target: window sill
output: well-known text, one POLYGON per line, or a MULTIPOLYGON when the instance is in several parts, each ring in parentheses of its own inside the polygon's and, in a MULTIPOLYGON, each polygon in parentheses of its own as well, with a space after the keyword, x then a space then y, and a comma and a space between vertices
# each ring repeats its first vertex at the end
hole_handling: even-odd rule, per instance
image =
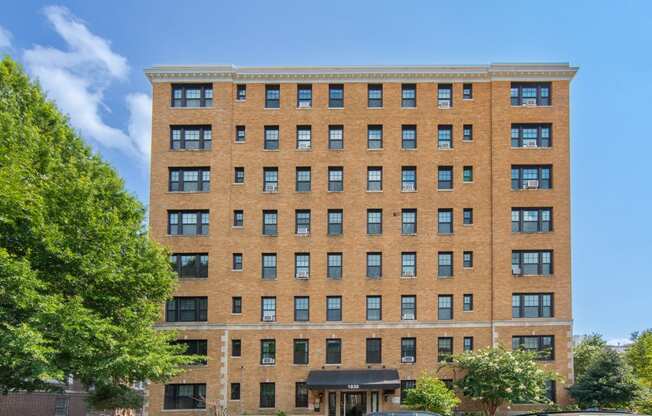
POLYGON ((280 106, 278 107, 264 107, 264 110, 280 110, 280 106))
POLYGON ((310 106, 298 106, 297 105, 296 110, 311 110, 312 108, 311 104, 310 106))
POLYGON ((274 367, 277 365, 275 364, 260 364, 261 367, 274 367))
POLYGON ((439 151, 451 151, 455 149, 451 146, 447 148, 443 148, 438 146, 437 149, 439 151))
POLYGON ((278 234, 262 234, 263 237, 267 237, 274 238, 278 237, 278 234))
POLYGON ((207 280, 207 277, 179 277, 178 279, 181 281, 203 281, 207 280))
POLYGON ((243 272, 243 269, 233 269, 230 271, 235 272, 243 272))
POLYGON ((210 191, 167 191, 166 194, 206 194, 210 193, 210 191))
POLYGON ((462 143, 473 143, 473 139, 464 139, 463 138, 462 143))
POLYGON ((400 276, 400 279, 403 280, 414 280, 416 279, 416 275, 414 276, 400 276))
POLYGON ((534 105, 526 105, 520 104, 522 105, 511 105, 512 108, 550 108, 553 106, 551 105, 538 105, 540 104, 534 105))
POLYGON ((166 234, 167 237, 201 237, 206 238, 210 236, 207 234, 192 234, 188 235, 180 234, 166 234))
POLYGON ((382 190, 366 190, 367 193, 381 193, 384 191, 382 190))
POLYGON ((209 152, 213 150, 211 149, 168 149, 168 152, 174 153, 181 152, 181 153, 186 152, 198 152, 200 153, 205 152, 209 152))
POLYGON ((275 191, 262 191, 263 194, 277 194, 280 192, 277 190, 275 191))
POLYGON ((545 146, 529 147, 523 147, 525 146, 517 147, 511 146, 511 149, 514 150, 552 150, 553 147, 551 146, 543 147, 545 146))
POLYGON ((366 280, 369 281, 380 281, 382 280, 382 276, 378 277, 374 277, 366 276, 366 280))
POLYGON ((261 278, 262 281, 268 281, 272 282, 277 281, 277 278, 261 278))
POLYGON ((439 233, 438 231, 437 236, 445 237, 450 236, 454 236, 454 233, 453 232, 449 233, 439 233))
POLYGON ((327 367, 338 367, 342 365, 341 363, 325 363, 324 366, 327 367))
POLYGON ((295 148, 295 151, 298 152, 311 152, 312 150, 312 148, 304 148, 306 149, 295 148))
POLYGON ((246 141, 242 141, 234 140, 234 142, 232 143, 237 144, 246 144, 246 141))
POLYGON ((416 189, 412 190, 405 190, 401 189, 401 193, 416 193, 417 191, 416 189))
POLYGON ((245 227, 243 226, 232 226, 233 229, 242 229, 245 227))
POLYGON ((442 189, 438 188, 437 191, 440 192, 451 192, 454 190, 452 189, 442 189))
MULTIPOLYGON (((233 313, 232 311, 231 315, 234 316, 242 316, 242 313, 233 313)), ((238 356, 237 358, 239 358, 238 356)))
POLYGON ((343 107, 330 107, 330 106, 326 108, 329 110, 342 110, 345 108, 343 107))
POLYGON ((474 98, 464 98, 461 100, 466 101, 474 101, 474 98))
POLYGON ((266 152, 280 152, 280 149, 265 149, 264 147, 263 151, 266 152))
POLYGON ((554 277, 554 274, 527 274, 529 275, 522 274, 518 275, 512 274, 513 277, 518 278, 550 278, 554 277))
POLYGON ((475 224, 470 223, 472 224, 463 224, 463 227, 471 227, 475 224))
POLYGON ((382 106, 376 106, 372 107, 368 106, 367 109, 370 110, 381 110, 385 108, 382 106))
POLYGON ((418 234, 416 233, 401 233, 401 236, 415 236, 418 234))
POLYGON ((519 234, 529 235, 546 234, 550 234, 554 233, 554 230, 544 231, 534 231, 530 232, 520 231, 513 231, 512 229, 512 234, 519 234))
POLYGON ((401 106, 400 108, 403 110, 414 110, 418 107, 416 106, 401 106))
POLYGON ((464 181, 461 183, 466 184, 472 184, 475 182, 473 181, 464 181))
POLYGON ((345 150, 342 148, 328 148, 329 151, 333 151, 340 152, 345 150))
POLYGON ((444 280, 452 280, 454 276, 437 276, 437 279, 444 280))
POLYGON ((242 186, 246 184, 244 183, 232 183, 232 185, 237 186, 242 186))
POLYGON ((419 149, 415 148, 403 148, 402 146, 401 151, 414 152, 415 152, 419 149))
POLYGON ((180 106, 169 106, 168 108, 172 110, 176 110, 180 109, 185 110, 205 110, 212 109, 215 107, 213 106, 200 106, 196 107, 180 106))
POLYGON ((367 148, 367 151, 374 152, 379 152, 384 150, 384 148, 367 148))
POLYGON ((510 189, 514 192, 518 192, 537 191, 551 191, 554 189, 552 188, 526 188, 512 189, 514 188, 510 189))

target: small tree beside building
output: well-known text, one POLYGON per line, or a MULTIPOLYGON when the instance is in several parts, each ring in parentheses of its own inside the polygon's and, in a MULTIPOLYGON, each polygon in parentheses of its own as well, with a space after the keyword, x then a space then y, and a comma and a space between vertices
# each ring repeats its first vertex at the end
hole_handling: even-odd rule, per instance
POLYGON ((415 388, 408 390, 405 402, 406 405, 415 410, 421 410, 433 412, 443 415, 450 415, 455 407, 459 405, 460 401, 453 391, 449 389, 443 381, 436 377, 428 374, 424 374, 417 379, 415 388))

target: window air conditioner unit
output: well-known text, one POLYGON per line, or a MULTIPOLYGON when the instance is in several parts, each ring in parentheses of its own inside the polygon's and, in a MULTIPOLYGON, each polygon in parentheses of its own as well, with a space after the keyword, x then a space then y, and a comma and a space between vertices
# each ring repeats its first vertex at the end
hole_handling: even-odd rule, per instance
POLYGON ((439 100, 438 103, 438 107, 441 109, 448 109, 452 106, 449 104, 451 104, 449 100, 439 100))
POLYGON ((302 142, 298 142, 298 149, 309 149, 311 148, 311 144, 310 142, 300 141, 302 142))
POLYGON ((451 143, 448 141, 442 141, 444 142, 440 142, 438 147, 440 148, 438 149, 450 149, 451 147, 451 143))
POLYGON ((412 192, 415 191, 415 184, 413 183, 405 183, 403 184, 402 185, 402 191, 412 192))
POLYGON ((525 188, 530 189, 538 189, 539 187, 539 181, 537 180, 526 180, 525 183, 525 188))
POLYGON ((267 365, 274 364, 275 362, 275 358, 270 357, 266 357, 262 359, 262 364, 267 365))
POLYGON ((520 266, 518 265, 512 265, 512 274, 515 275, 522 275, 522 271, 520 266))
POLYGON ((301 279, 308 279, 309 277, 309 272, 307 271, 297 271, 296 274, 296 278, 301 279))
POLYGON ((310 108, 311 106, 311 102, 307 101, 300 101, 298 107, 301 108, 310 108))
POLYGON ((273 322, 275 320, 275 316, 270 314, 265 314, 267 315, 263 315, 263 321, 268 322, 273 322))
POLYGON ((278 188, 278 184, 274 183, 267 183, 269 184, 265 184, 265 192, 277 192, 278 188))
POLYGON ((301 235, 305 235, 309 234, 309 232, 308 227, 301 226, 303 227, 297 227, 297 234, 301 235))
POLYGON ((537 105, 537 99, 535 98, 525 98, 523 99, 522 100, 522 105, 524 106, 528 106, 528 107, 537 105))
POLYGON ((537 141, 524 141, 522 147, 527 148, 537 148, 538 146, 536 142, 537 141))
POLYGON ((414 363, 415 361, 415 357, 413 356, 405 356, 401 358, 401 362, 404 363, 414 363))

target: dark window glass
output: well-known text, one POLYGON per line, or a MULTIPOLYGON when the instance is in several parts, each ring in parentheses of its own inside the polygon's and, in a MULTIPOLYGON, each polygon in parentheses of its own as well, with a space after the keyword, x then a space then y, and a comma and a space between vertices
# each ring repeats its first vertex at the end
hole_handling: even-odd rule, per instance
POLYGON ((368 107, 373 108, 378 108, 383 107, 383 88, 382 84, 368 84, 368 107))
POLYGON ((367 296, 366 301, 366 319, 373 321, 378 321, 382 320, 382 300, 381 296, 367 296))
POLYGON ((401 297, 401 320, 416 320, 416 295, 405 295, 401 297))
POLYGON ((310 234, 311 220, 311 210, 295 210, 295 233, 298 235, 306 235, 310 234))
POLYGON ((246 140, 246 127, 241 125, 237 125, 239 126, 236 126, 236 131, 235 142, 238 143, 244 143, 246 140))
POLYGON ((276 253, 262 253, 262 279, 276 279, 277 275, 277 257, 276 253))
POLYGON ((553 294, 549 293, 517 293, 512 295, 512 318, 549 318, 554 316, 553 305, 553 294))
POLYGON ((411 337, 409 338, 401 338, 401 362, 406 363, 412 363, 416 362, 416 338, 411 337))
POLYGON ((463 140, 468 141, 472 141, 473 139, 473 125, 469 124, 465 124, 464 126, 463 124, 463 140))
POLYGON ((237 314, 243 313, 242 312, 242 298, 240 297, 232 297, 232 313, 237 314))
POLYGON ((464 208, 463 211, 463 221, 464 225, 472 225, 473 223, 473 209, 471 208, 464 208))
POLYGON ((293 359, 293 363, 299 365, 307 365, 309 362, 309 340, 305 339, 295 339, 293 343, 294 348, 293 359))
POLYGON ((520 251, 514 250, 512 253, 512 274, 517 276, 540 275, 546 276, 553 273, 553 252, 549 250, 543 250, 539 251, 535 250, 520 251))
POLYGON ((342 321, 342 300, 341 296, 329 296, 326 298, 327 302, 327 321, 342 321))
POLYGON ((170 259, 173 269, 177 274, 179 278, 204 278, 208 277, 208 253, 204 253, 196 254, 184 253, 171 254, 170 259))
POLYGON ((453 129, 451 125, 438 125, 438 149, 449 149, 453 148, 453 129))
POLYGON ((440 234, 449 234, 453 233, 453 210, 448 208, 444 209, 438 209, 438 227, 437 232, 440 234))
POLYGON ((231 356, 234 357, 240 357, 241 355, 241 349, 242 345, 240 339, 232 339, 231 344, 231 356))
POLYGON ((280 108, 280 85, 265 85, 265 108, 280 108))
POLYGON ((554 360, 554 336, 550 335, 544 336, 512 336, 512 350, 521 349, 536 353, 538 360, 554 360))
POLYGON ((382 167, 367 167, 367 191, 382 191, 382 167))
POLYGON ((551 147, 551 137, 552 125, 548 123, 542 124, 512 124, 511 131, 511 146, 515 148, 534 148, 541 147, 546 148, 551 147))
POLYGON ((326 364, 341 364, 341 350, 342 346, 341 343, 341 339, 326 339, 326 364))
POLYGON ((207 150, 212 148, 212 133, 211 126, 171 126, 171 150, 207 150))
POLYGON ((330 84, 329 87, 329 108, 342 108, 344 105, 344 88, 342 84, 330 84))
POLYGON ((261 320, 264 322, 274 322, 276 319, 276 297, 261 297, 261 320))
POLYGON ((238 84, 236 88, 236 100, 241 101, 247 100, 246 99, 247 86, 244 84, 238 84))
MULTIPOLYGON (((196 355, 207 356, 207 340, 178 340, 173 343, 179 345, 184 345, 185 347, 184 355, 196 355)), ((208 360, 202 360, 196 364, 206 365, 208 360)))
POLYGON ((278 233, 278 214, 276 210, 264 210, 263 213, 263 229, 262 233, 265 235, 276 236, 278 233))
POLYGON ((305 84, 303 85, 298 85, 297 92, 297 108, 310 108, 312 105, 312 86, 309 84, 305 84))
POLYGON ((294 297, 294 321, 309 321, 309 297, 306 296, 294 297))
POLYGON ((328 167, 328 192, 343 192, 343 167, 328 167))
POLYGON ((515 106, 519 106, 523 105, 528 106, 547 106, 551 105, 551 82, 512 82, 510 91, 511 105, 515 106))
POLYGON ((382 253, 378 252, 371 252, 367 254, 367 277, 376 279, 382 277, 382 253))
POLYGON ((474 307, 473 298, 473 294, 464 294, 463 297, 463 310, 466 311, 472 311, 474 307))
POLYGON ((278 192, 278 180, 279 182, 278 173, 278 168, 274 167, 264 167, 263 170, 263 192, 273 193, 278 192))
POLYGON ((453 320, 453 295, 438 295, 438 320, 453 320))
POLYGON ((328 269, 327 272, 327 277, 333 279, 341 279, 342 275, 342 253, 328 253, 327 256, 328 269))
POLYGON ((209 211, 168 211, 168 235, 207 235, 209 227, 209 211))
POLYGON ((416 84, 402 84, 401 89, 401 107, 406 108, 411 108, 416 107, 416 84))
POLYGON ((464 352, 473 351, 474 347, 474 338, 472 337, 464 337, 463 342, 463 348, 464 352))
POLYGON ((453 337, 438 337, 438 362, 448 362, 452 361, 453 349, 453 337))
POLYGON ((466 182, 473 182, 473 167, 471 166, 464 166, 463 169, 463 181, 466 182))
POLYGON ((240 400, 241 393, 240 388, 240 383, 231 383, 231 394, 230 396, 231 400, 235 401, 240 400))
POLYGON ((368 125, 368 149, 383 149, 383 130, 382 126, 378 125, 368 125))
POLYGON ((234 183, 237 184, 243 184, 245 181, 245 171, 244 167, 235 167, 234 170, 234 183))
POLYGON ((467 99, 473 99, 473 84, 469 83, 464 83, 463 86, 463 99, 469 100, 467 99))
POLYGON ((367 209, 367 234, 372 235, 378 235, 382 234, 382 209, 367 209))
POLYGON ((401 233, 407 235, 412 235, 417 233, 417 209, 402 209, 402 224, 401 233))
POLYGON ((172 84, 172 107, 211 107, 213 103, 213 95, 212 84, 172 84))
POLYGON ((530 233, 535 232, 548 232, 552 231, 552 208, 512 208, 512 232, 519 232, 530 233))
POLYGON ((296 167, 296 192, 311 192, 311 167, 296 167))
POLYGON ((328 235, 341 235, 343 232, 343 211, 340 209, 329 209, 328 212, 328 235))
POLYGON ((207 312, 208 302, 207 297, 174 297, 173 300, 167 301, 166 306, 166 322, 192 322, 207 321, 207 312))
POLYGON ((276 350, 276 344, 274 339, 262 339, 261 342, 261 365, 271 365, 275 364, 276 350))
POLYGON ((511 174, 512 190, 529 189, 552 189, 552 180, 551 173, 552 167, 549 165, 527 165, 523 166, 512 166, 511 174))
POLYGON ((243 258, 242 253, 233 253, 232 258, 232 270, 236 271, 240 271, 243 270, 243 258))
POLYGON ((299 150, 307 150, 311 149, 311 126, 297 126, 296 139, 296 148, 299 150))
POLYGON ((264 150, 278 150, 279 148, 280 139, 279 126, 264 126, 264 150))
POLYGON ((275 408, 275 383, 266 382, 264 383, 260 383, 260 397, 259 408, 275 408))
POLYGON ((402 125, 402 149, 417 149, 417 129, 415 125, 402 125))
POLYGON ((205 403, 206 391, 206 384, 165 384, 164 403, 164 409, 203 409, 206 407, 205 403))
POLYGON ((343 149, 343 134, 344 128, 340 125, 330 125, 329 128, 329 132, 328 143, 329 149, 334 150, 339 150, 343 149))
POLYGON ((308 388, 306 382, 295 382, 295 408, 308 408, 308 388))
POLYGON ((407 391, 416 387, 416 380, 401 380, 400 393, 400 403, 404 405, 407 395, 407 391))
POLYGON ((236 227, 243 227, 244 223, 244 214, 243 210, 234 210, 233 213, 233 226, 236 227))
POLYGON ((379 338, 366 338, 366 364, 378 364, 382 363, 382 340, 379 338))
POLYGON ((438 252, 438 277, 453 277, 453 252, 438 252))
POLYGON ((464 251, 463 254, 463 267, 468 268, 472 268, 473 266, 473 252, 471 251, 464 251))
POLYGON ((412 166, 406 166, 402 167, 401 174, 401 192, 413 192, 417 190, 417 172, 416 167, 412 166))
POLYGON ((452 84, 438 84, 438 108, 449 108, 453 106, 452 84))
POLYGON ((402 252, 401 255, 401 277, 415 277, 417 272, 417 257, 416 252, 402 252))
POLYGON ((438 189, 453 189, 453 167, 449 166, 438 166, 438 181, 437 183, 438 189))

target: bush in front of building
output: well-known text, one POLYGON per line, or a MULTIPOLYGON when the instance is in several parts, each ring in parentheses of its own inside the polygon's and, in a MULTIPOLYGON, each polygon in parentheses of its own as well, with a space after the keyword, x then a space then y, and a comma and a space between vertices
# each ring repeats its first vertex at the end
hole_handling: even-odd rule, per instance
POLYGON ((417 379, 415 388, 408 390, 405 401, 406 405, 415 410, 421 410, 433 412, 443 415, 451 415, 455 407, 459 405, 460 401, 453 391, 449 389, 443 381, 436 377, 428 374, 423 374, 417 379))

